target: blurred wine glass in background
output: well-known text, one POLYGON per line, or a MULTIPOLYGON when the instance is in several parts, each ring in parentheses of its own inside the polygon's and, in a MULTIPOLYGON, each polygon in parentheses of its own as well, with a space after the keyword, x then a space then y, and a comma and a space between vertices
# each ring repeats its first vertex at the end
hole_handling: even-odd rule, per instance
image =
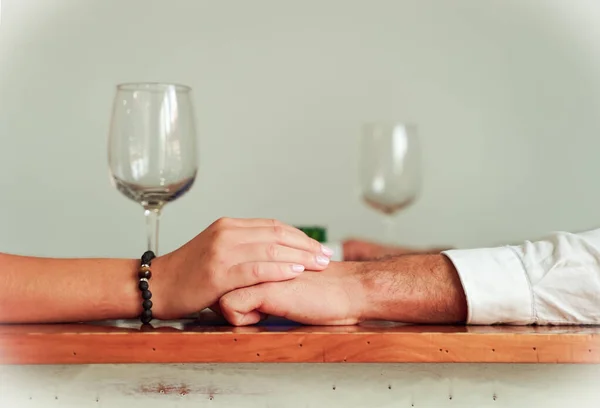
POLYGON ((158 254, 158 228, 161 211, 165 204, 178 198, 190 189, 193 184, 197 171, 196 133, 193 107, 191 99, 191 88, 183 85, 156 83, 130 83, 118 85, 114 99, 108 146, 108 161, 113 182, 117 189, 128 198, 142 205, 147 223, 147 248, 158 254))
POLYGON ((421 185, 421 152, 416 127, 401 123, 371 123, 364 126, 360 141, 360 161, 359 165, 361 194, 364 202, 369 206, 384 215, 386 226, 386 241, 391 244, 393 240, 394 215, 411 204, 417 199, 421 185))

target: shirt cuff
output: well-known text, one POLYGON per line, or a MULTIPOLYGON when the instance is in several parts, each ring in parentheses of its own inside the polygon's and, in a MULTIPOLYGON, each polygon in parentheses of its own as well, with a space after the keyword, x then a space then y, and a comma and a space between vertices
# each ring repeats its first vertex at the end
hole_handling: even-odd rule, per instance
POLYGON ((442 252, 451 260, 458 272, 466 297, 468 308, 467 324, 486 325, 502 323, 527 325, 534 322, 533 301, 531 288, 526 271, 521 260, 509 246, 486 249, 452 250, 442 252))

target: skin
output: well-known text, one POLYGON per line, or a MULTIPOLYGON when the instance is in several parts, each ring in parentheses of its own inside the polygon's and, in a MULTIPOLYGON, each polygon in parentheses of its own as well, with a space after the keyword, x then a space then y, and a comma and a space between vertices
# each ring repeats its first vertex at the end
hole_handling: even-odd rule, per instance
POLYGON ((413 254, 418 254, 439 253, 450 248, 436 248, 420 249, 396 246, 388 245, 357 239, 347 239, 343 244, 344 260, 349 261, 364 261, 377 259, 388 256, 395 256, 413 254))
MULTIPOLYGON (((252 325, 267 315, 282 316, 302 323, 321 325, 350 325, 366 320, 390 320, 414 323, 459 323, 465 321, 467 314, 466 300, 456 271, 450 261, 440 254, 421 254, 393 256, 375 261, 328 263, 332 252, 293 227, 272 220, 256 219, 244 220, 220 219, 176 251, 157 258, 152 262, 152 277, 150 281, 154 317, 161 319, 181 318, 210 306, 219 309, 233 325, 252 325)), ((138 259, 52 259, 0 254, 0 323, 70 322, 125 318, 136 318, 141 312, 141 299, 137 284, 138 259)))
POLYGON ((232 291, 220 299, 220 308, 224 316, 231 324, 240 326, 258 323, 263 314, 284 317, 301 323, 319 325, 343 325, 356 324, 366 320, 387 320, 411 323, 463 323, 467 317, 467 306, 465 296, 455 268, 445 256, 438 254, 419 254, 395 257, 379 261, 359 263, 354 262, 332 263, 330 267, 320 273, 307 272, 292 281, 261 284, 232 291))
MULTIPOLYGON (((256 219, 222 219, 217 221, 182 247, 152 261, 152 277, 150 281, 154 317, 161 319, 181 318, 217 303, 221 296, 236 289, 266 282, 293 280, 310 270, 317 274, 327 267, 332 252, 297 229, 274 220, 256 219)), ((140 291, 137 287, 137 271, 140 263, 139 259, 52 259, 0 254, 0 323, 61 322, 74 322, 137 317, 142 312, 140 291)))

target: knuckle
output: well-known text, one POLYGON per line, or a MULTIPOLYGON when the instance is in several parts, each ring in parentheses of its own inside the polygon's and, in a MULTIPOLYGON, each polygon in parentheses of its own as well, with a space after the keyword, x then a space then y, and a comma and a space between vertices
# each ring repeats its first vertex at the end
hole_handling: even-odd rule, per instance
POLYGON ((285 229, 284 227, 280 225, 275 225, 277 226, 273 226, 273 231, 274 235, 277 240, 281 241, 285 239, 287 234, 285 229))
POLYGON ((270 219, 269 221, 271 225, 275 227, 278 226, 283 226, 283 223, 276 219, 270 219))
POLYGON ((269 259, 274 260, 278 258, 280 250, 279 249, 279 245, 275 244, 271 244, 267 246, 267 255, 269 259))
POLYGON ((219 306, 224 315, 231 324, 239 323, 239 319, 236 311, 236 303, 232 295, 227 295, 219 298, 219 306))
POLYGON ((222 296, 219 300, 219 305, 222 310, 226 310, 228 311, 232 310, 233 306, 232 296, 230 295, 225 295, 227 296, 222 296))
POLYGON ((259 263, 253 263, 250 269, 250 274, 253 280, 256 281, 260 281, 260 279, 262 275, 262 271, 261 267, 259 263))
POLYGON ((245 289, 239 290, 236 294, 236 299, 242 304, 246 304, 251 302, 252 298, 252 291, 247 288, 243 288, 245 289))
POLYGON ((216 245, 221 245, 226 241, 227 237, 229 234, 228 230, 222 228, 218 228, 220 229, 215 230, 212 235, 212 240, 213 246, 216 245))
POLYGON ((236 237, 236 232, 235 228, 221 228, 223 229, 216 230, 212 233, 210 245, 211 247, 219 249, 222 252, 226 252, 231 249, 239 243, 236 237))
POLYGON ((219 229, 224 228, 230 225, 231 225, 231 219, 227 217, 221 217, 214 222, 213 225, 216 229, 219 229))

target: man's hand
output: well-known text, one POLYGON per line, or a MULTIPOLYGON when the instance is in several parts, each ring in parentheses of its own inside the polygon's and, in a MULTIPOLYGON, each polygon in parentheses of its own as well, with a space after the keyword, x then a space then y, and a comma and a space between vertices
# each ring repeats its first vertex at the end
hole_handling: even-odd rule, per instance
POLYGON ((365 295, 361 281, 360 264, 348 263, 331 263, 327 270, 320 272, 305 272, 293 280, 275 283, 267 283, 235 290, 223 296, 220 301, 220 308, 225 318, 232 324, 237 326, 255 324, 261 320, 261 314, 273 315, 286 318, 300 323, 318 325, 350 325, 358 323, 361 319, 361 312, 364 307, 365 295))
POLYGON ((455 268, 444 255, 408 255, 377 262, 354 263, 350 262, 331 263, 328 269, 318 273, 306 272, 291 281, 265 283, 232 291, 221 298, 220 306, 224 316, 233 325, 248 325, 258 323, 264 314, 282 317, 305 324, 324 325, 352 325, 364 320, 389 320, 410 323, 458 323, 466 321, 467 307, 464 292, 455 268))

